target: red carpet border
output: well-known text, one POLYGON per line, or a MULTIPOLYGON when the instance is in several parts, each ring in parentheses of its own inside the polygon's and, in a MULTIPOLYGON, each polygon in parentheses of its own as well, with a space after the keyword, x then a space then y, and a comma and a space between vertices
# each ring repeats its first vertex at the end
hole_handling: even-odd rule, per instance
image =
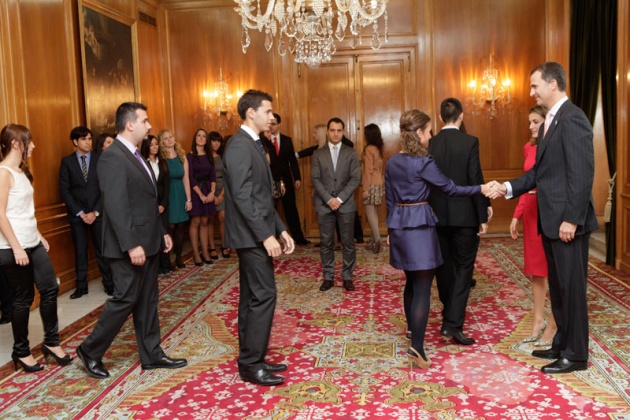
MULTIPOLYGON (((183 369, 146 371, 140 369, 132 323, 128 322, 103 360, 113 376, 104 381, 88 378, 78 360, 66 367, 50 365, 39 374, 13 373, 8 364, 0 372, 0 418, 100 419, 105 418, 148 419, 382 419, 630 419, 630 304, 628 300, 630 278, 594 260, 589 265, 590 362, 588 371, 556 376, 543 375, 539 369, 546 361, 531 357, 532 345, 520 343, 531 330, 531 284, 522 271, 522 250, 519 242, 501 238, 483 240, 477 261, 475 276, 477 283, 470 296, 465 332, 477 340, 476 346, 458 346, 440 336, 441 308, 435 288, 425 347, 434 364, 428 370, 409 370, 402 303, 403 273, 387 266, 388 254, 373 255, 359 247, 354 293, 345 292, 340 283, 327 293, 319 292, 321 269, 317 247, 304 247, 276 261, 278 301, 267 361, 288 363, 285 383, 277 387, 260 387, 241 381, 236 367, 237 343, 238 270, 236 258, 220 260, 212 266, 196 267, 160 280, 160 315, 164 347, 168 355, 187 358, 190 365, 183 369)), ((62 332, 65 349, 74 350, 92 329, 98 317, 99 309, 62 332)), ((337 272, 342 265, 338 254, 337 272)))

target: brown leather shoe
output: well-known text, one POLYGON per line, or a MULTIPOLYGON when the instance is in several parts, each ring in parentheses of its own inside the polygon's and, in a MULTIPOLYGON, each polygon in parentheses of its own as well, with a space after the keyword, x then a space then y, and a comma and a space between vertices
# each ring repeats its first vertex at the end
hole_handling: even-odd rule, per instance
POLYGON ((343 287, 348 291, 354 291, 355 289, 355 287, 352 280, 344 280, 343 283, 343 287))
POLYGON ((324 280, 321 285, 319 289, 321 291, 326 291, 330 289, 334 286, 334 281, 324 280))

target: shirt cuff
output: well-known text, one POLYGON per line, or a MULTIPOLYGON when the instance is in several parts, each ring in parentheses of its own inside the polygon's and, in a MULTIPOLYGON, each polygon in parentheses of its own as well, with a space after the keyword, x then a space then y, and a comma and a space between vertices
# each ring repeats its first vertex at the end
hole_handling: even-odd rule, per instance
POLYGON ((509 199, 513 198, 513 191, 510 182, 506 181, 503 185, 505 186, 507 191, 505 195, 505 199, 509 199))

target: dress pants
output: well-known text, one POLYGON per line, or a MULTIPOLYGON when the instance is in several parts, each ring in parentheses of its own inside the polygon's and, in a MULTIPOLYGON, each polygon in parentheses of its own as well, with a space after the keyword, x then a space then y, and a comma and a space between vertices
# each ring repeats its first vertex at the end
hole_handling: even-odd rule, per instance
POLYGON ((55 347, 60 345, 58 330, 57 303, 58 286, 55 272, 48 254, 42 243, 32 248, 25 249, 29 258, 29 264, 25 266, 16 265, 12 249, 0 249, 0 265, 4 271, 7 281, 14 295, 12 318, 12 328, 14 339, 13 350, 18 357, 23 358, 30 355, 30 347, 28 339, 28 329, 30 308, 34 300, 34 285, 39 290, 41 302, 39 307, 44 329, 44 344, 49 347, 55 347))
POLYGON ((92 359, 101 360, 125 322, 128 316, 132 314, 139 354, 142 364, 149 364, 162 358, 165 354, 160 346, 161 338, 157 306, 158 302, 158 285, 157 281, 158 273, 159 256, 155 254, 147 257, 144 265, 140 266, 132 265, 129 258, 115 259, 109 259, 114 281, 114 295, 106 301, 103 312, 92 332, 81 345, 82 350, 92 359))
POLYGON ((11 316, 13 309, 13 292, 9 285, 1 265, 0 267, 0 312, 2 312, 3 318, 11 316))
POLYGON ((436 269, 436 280, 440 299, 444 307, 442 327, 452 329, 462 329, 464 324, 471 282, 473 278, 474 268, 479 242, 478 227, 464 227, 438 226, 436 230, 444 263, 436 269))
POLYGON ((72 238, 74 245, 76 284, 76 288, 80 290, 88 290, 87 278, 88 268, 88 238, 89 232, 91 232, 96 258, 102 278, 102 282, 105 287, 113 287, 110 265, 107 259, 102 256, 102 218, 96 218, 94 222, 90 225, 84 223, 80 217, 69 217, 72 238))
POLYGON ((572 361, 588 361, 588 343, 589 337, 588 324, 587 291, 587 275, 590 232, 582 235, 576 235, 572 241, 565 243, 558 239, 552 239, 542 236, 543 246, 548 264, 548 277, 551 307, 558 328, 552 344, 553 350, 559 350, 562 357, 572 361))
POLYGON ((306 240, 302 230, 298 210, 296 204, 295 188, 291 182, 287 182, 285 185, 286 190, 284 195, 281 199, 284 213, 290 233, 293 238, 296 242, 302 242, 306 240))
POLYGON ((253 371, 262 368, 267 351, 276 304, 276 287, 274 274, 273 259, 268 254, 262 243, 257 247, 236 249, 239 260, 240 294, 239 298, 238 321, 239 349, 238 364, 239 370, 253 371))
POLYGON ((342 255, 343 259, 343 265, 341 274, 342 280, 352 280, 352 277, 356 262, 356 251, 353 237, 355 212, 350 212, 342 213, 338 211, 324 213, 318 213, 318 221, 320 232, 320 255, 322 263, 324 281, 334 281, 335 268, 334 267, 334 242, 335 222, 338 223, 341 243, 343 247, 342 255))

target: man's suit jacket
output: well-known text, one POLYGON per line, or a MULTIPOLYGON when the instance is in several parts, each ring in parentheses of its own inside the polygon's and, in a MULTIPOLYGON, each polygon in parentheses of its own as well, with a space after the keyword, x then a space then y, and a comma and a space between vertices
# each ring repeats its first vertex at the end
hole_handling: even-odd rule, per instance
MULTIPOLYGON (((479 140, 475 137, 463 133, 456 129, 442 129, 430 142, 428 151, 435 161, 438 167, 446 176, 454 181, 456 185, 465 186, 482 185, 484 181, 479 158, 479 140)), ((438 218, 438 226, 475 227, 488 221, 487 208, 490 204, 488 199, 482 196, 470 197, 450 197, 433 188, 428 200, 438 218)))
POLYGON ((102 153, 97 170, 101 190, 103 198, 103 255, 109 258, 128 258, 128 251, 138 246, 142 246, 147 257, 158 253, 163 243, 163 237, 166 233, 160 218, 158 207, 157 191, 152 174, 145 164, 140 162, 117 138, 112 145, 102 153))
POLYGON ((265 155, 261 153, 257 145, 245 130, 241 129, 229 140, 222 158, 224 173, 225 203, 225 240, 228 247, 237 249, 258 247, 265 239, 271 236, 277 236, 286 229, 275 209, 274 205, 272 184, 273 180, 269 164, 265 155))
POLYGON ((593 132, 592 127, 582 110, 567 100, 559 109, 552 121, 546 135, 543 138, 544 126, 540 129, 535 166, 519 178, 510 181, 514 198, 532 189, 537 187, 539 232, 551 239, 559 239, 559 228, 564 220, 577 225, 576 236, 598 228, 592 197, 592 188, 594 176, 593 132))
POLYGON ((68 216, 75 217, 81 211, 88 213, 94 211, 102 212, 102 203, 97 172, 98 155, 94 153, 90 154, 87 183, 84 179, 79 161, 75 152, 73 153, 63 158, 61 162, 59 176, 59 188, 61 199, 65 203, 68 216))
POLYGON ((314 150, 311 165, 311 171, 312 183, 316 193, 313 199, 314 200, 315 208, 318 213, 329 213, 333 211, 327 204, 331 198, 336 197, 344 201, 338 210, 341 213, 352 212, 356 212, 356 206, 354 198, 354 192, 361 182, 361 169, 358 156, 354 149, 340 143, 340 146, 336 170, 334 168, 331 153, 328 146, 314 150))
MULTIPOLYGON (((280 176, 285 183, 285 185, 289 184, 293 185, 293 180, 301 180, 301 176, 299 166, 295 154, 294 146, 292 142, 292 138, 280 133, 280 143, 279 152, 277 155, 277 160, 278 172, 280 176)), ((272 141, 270 142, 275 152, 275 147, 272 141)))

